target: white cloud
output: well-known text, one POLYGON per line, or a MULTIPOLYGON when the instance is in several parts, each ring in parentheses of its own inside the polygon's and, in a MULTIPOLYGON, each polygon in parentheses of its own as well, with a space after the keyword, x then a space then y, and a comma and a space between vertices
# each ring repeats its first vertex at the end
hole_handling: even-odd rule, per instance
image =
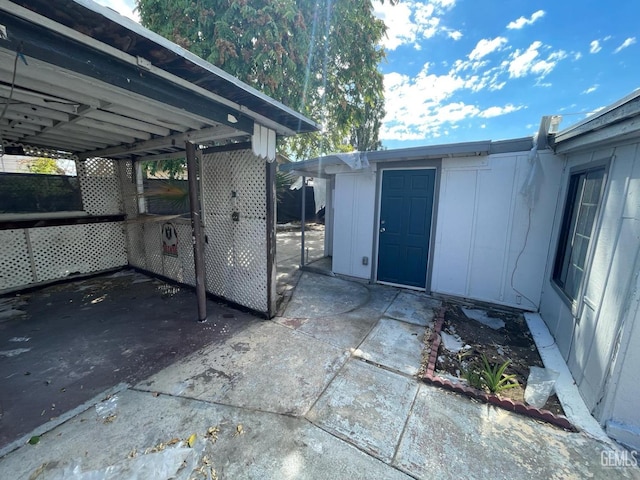
POLYGON ((446 74, 431 73, 432 64, 426 63, 421 72, 413 78, 396 72, 385 75, 385 103, 386 114, 380 134, 383 140, 417 140, 445 135, 448 129, 455 130, 462 121, 475 118, 491 118, 517 111, 524 107, 511 104, 500 106, 493 106, 483 109, 476 105, 466 103, 455 98, 456 94, 464 91, 477 92, 484 90, 500 90, 506 82, 500 80, 500 74, 505 75, 505 71, 499 67, 493 67, 481 72, 463 71, 457 67, 461 64, 469 61, 458 60, 446 74))
POLYGON ((140 22, 139 14, 136 9, 135 0, 95 0, 100 4, 104 6, 108 7, 114 10, 122 15, 127 17, 137 22, 140 22))
POLYGON ((461 32, 457 30, 447 30, 446 32, 448 37, 451 38, 456 41, 460 40, 463 36, 462 32, 461 32))
POLYGON ((503 107, 495 106, 490 107, 480 112, 478 115, 483 118, 491 118, 503 115, 514 112, 520 110, 525 107, 521 106, 516 106, 509 103, 503 107))
POLYGON ((522 16, 516 20, 509 23, 506 28, 509 29, 520 29, 525 26, 532 25, 536 21, 541 18, 545 15, 545 11, 539 10, 532 14, 530 18, 525 18, 527 17, 522 16))
POLYGON ((382 41, 387 50, 394 50, 402 45, 413 45, 415 49, 420 49, 419 42, 439 34, 444 34, 455 40, 459 40, 462 36, 461 32, 443 25, 442 17, 455 6, 456 0, 429 0, 423 1, 409 0, 400 2, 393 6, 390 2, 376 2, 374 9, 374 14, 385 22, 387 29, 387 37, 382 41))
POLYGON ((484 57, 497 50, 499 50, 507 43, 507 39, 504 37, 497 37, 491 40, 487 39, 481 39, 476 45, 476 46, 468 56, 469 60, 479 60, 484 57))
POLYGON ((602 48, 599 40, 592 40, 594 41, 590 42, 590 48, 589 52, 592 54, 598 53, 602 48))
POLYGON ((599 85, 598 84, 594 84, 583 91, 582 94, 589 94, 594 92, 598 89, 599 85))
POLYGON ((567 58, 567 53, 562 50, 555 51, 549 54, 546 59, 541 58, 541 49, 545 48, 541 41, 534 41, 526 50, 522 51, 518 49, 510 55, 510 60, 508 63, 508 70, 511 78, 520 78, 530 74, 536 75, 540 78, 543 78, 553 70, 559 61, 567 58))
POLYGON ((446 62, 426 63, 417 75, 411 76, 397 72, 385 74, 385 106, 386 114, 380 134, 380 139, 400 141, 434 139, 469 125, 487 124, 486 120, 505 115, 527 108, 527 102, 498 104, 479 94, 499 91, 505 87, 510 79, 533 77, 533 86, 548 87, 552 85, 544 80, 562 59, 578 57, 576 53, 556 50, 540 41, 533 41, 528 48, 513 50, 509 48, 507 39, 503 37, 481 39, 466 56, 446 62), (476 95, 469 101, 469 95, 476 95))
POLYGON ((618 53, 624 49, 636 43, 636 37, 629 37, 620 45, 615 49, 613 53, 616 54, 618 53))
POLYGON ((605 106, 601 106, 596 108, 595 108, 591 111, 586 113, 584 118, 592 116, 604 109, 607 107, 605 106))

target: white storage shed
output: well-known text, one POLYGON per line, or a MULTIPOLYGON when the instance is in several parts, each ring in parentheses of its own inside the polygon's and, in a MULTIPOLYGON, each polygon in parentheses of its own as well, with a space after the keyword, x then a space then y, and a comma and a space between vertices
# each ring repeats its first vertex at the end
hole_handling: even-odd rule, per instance
POLYGON ((281 170, 316 178, 324 178, 327 183, 325 254, 332 257, 332 270, 336 273, 372 281, 532 310, 538 309, 562 165, 549 150, 535 151, 530 137, 499 142, 486 141, 329 156, 281 166, 281 170))

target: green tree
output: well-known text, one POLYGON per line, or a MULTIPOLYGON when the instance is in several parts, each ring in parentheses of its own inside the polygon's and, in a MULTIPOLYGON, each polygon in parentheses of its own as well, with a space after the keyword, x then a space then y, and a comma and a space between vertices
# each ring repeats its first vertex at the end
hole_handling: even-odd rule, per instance
POLYGON ((379 149, 378 132, 384 112, 383 77, 377 66, 386 57, 381 44, 386 28, 383 22, 373 16, 372 0, 137 0, 142 24, 239 78, 259 90, 321 123, 323 132, 296 136, 278 147, 281 151, 295 158, 305 158, 335 151, 379 149))
POLYGON ((39 157, 27 161, 28 164, 27 167, 30 173, 43 174, 64 175, 65 171, 60 167, 55 159, 49 158, 39 157))

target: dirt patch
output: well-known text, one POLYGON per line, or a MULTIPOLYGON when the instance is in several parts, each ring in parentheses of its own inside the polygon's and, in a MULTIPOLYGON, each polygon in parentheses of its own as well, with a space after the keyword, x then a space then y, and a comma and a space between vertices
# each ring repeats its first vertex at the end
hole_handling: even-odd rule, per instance
MULTIPOLYGON (((524 393, 531 366, 544 367, 532 337, 522 313, 515 311, 492 309, 481 309, 446 301, 442 304, 445 310, 443 323, 440 335, 442 339, 438 351, 434 374, 468 384, 469 372, 480 372, 482 368, 484 355, 491 365, 501 365, 505 362, 510 361, 505 374, 515 376, 518 386, 501 391, 497 395, 517 401, 524 402, 524 393)), ((554 393, 543 407, 557 415, 564 415, 560 402, 554 393)), ((425 372, 429 355, 430 343, 427 343, 421 369, 425 372)), ((425 335, 426 340, 432 335, 425 335)))

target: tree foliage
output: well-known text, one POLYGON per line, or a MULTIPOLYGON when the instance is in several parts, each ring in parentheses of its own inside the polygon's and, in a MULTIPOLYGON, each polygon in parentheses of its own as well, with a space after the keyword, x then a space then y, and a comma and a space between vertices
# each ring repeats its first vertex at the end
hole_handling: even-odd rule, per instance
POLYGON ((55 159, 42 157, 39 157, 34 159, 27 162, 27 167, 30 173, 42 174, 65 175, 65 170, 60 167, 58 163, 55 159))
POLYGON ((282 151, 295 158, 303 158, 340 150, 371 150, 379 148, 378 132, 384 112, 383 76, 377 67, 385 55, 381 44, 386 28, 383 22, 373 16, 372 0, 137 0, 141 21, 144 25, 239 78, 259 90, 321 123, 323 132, 296 136, 280 147, 282 151))

